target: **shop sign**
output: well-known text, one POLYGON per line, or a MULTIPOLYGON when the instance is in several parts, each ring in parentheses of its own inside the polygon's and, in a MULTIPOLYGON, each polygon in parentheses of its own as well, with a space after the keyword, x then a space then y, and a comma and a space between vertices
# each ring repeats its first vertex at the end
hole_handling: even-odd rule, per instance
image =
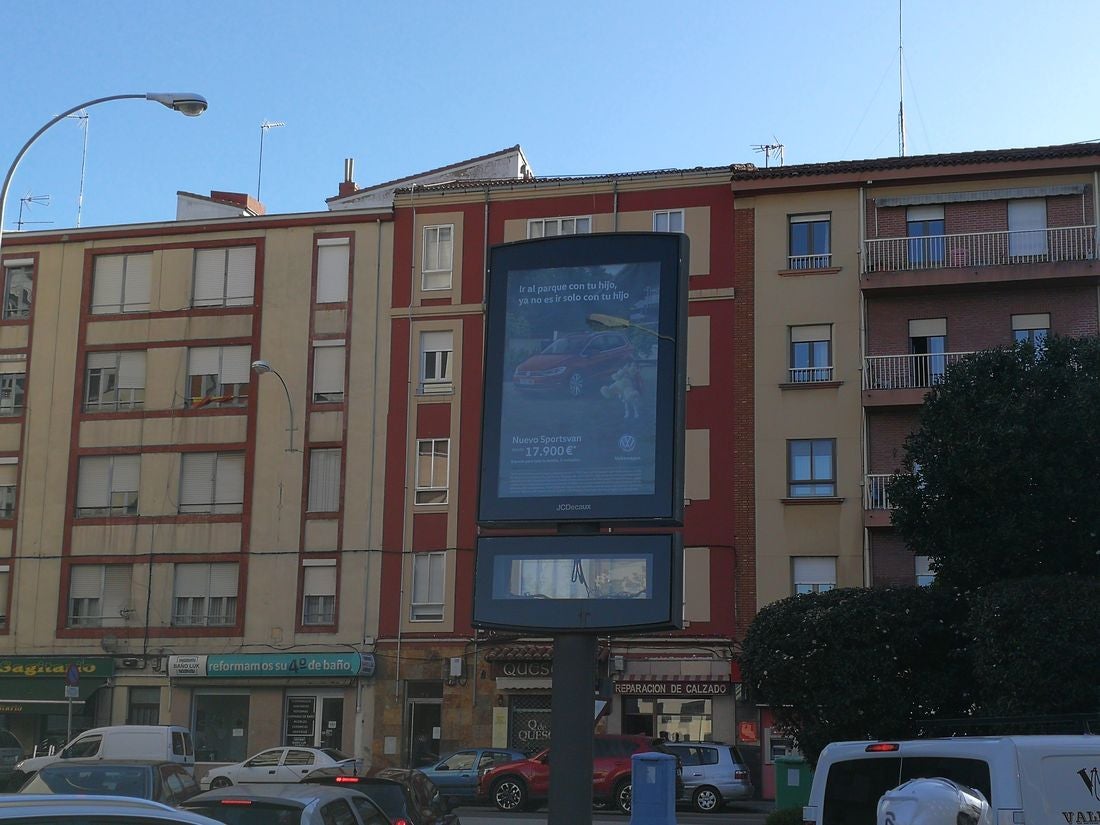
POLYGON ((375 672, 375 659, 373 653, 345 652, 318 653, 184 655, 173 655, 168 657, 168 676, 174 678, 261 678, 372 677, 375 672))
POLYGON ((551 732, 550 723, 550 713, 546 711, 516 709, 513 713, 512 723, 514 732, 513 737, 519 749, 530 751, 548 746, 551 732))
POLYGON ((759 745, 759 735, 756 721, 740 721, 738 724, 738 740, 744 744, 759 745))
POLYGON ((292 747, 312 747, 314 743, 314 733, 316 722, 316 701, 314 696, 288 697, 287 702, 285 733, 285 743, 292 747))
POLYGON ((629 696, 722 696, 731 694, 731 683, 727 681, 664 680, 660 681, 619 681, 614 684, 615 694, 629 696))
POLYGON ((521 677, 548 678, 552 676, 552 664, 548 661, 519 661, 509 662, 498 662, 496 676, 513 677, 521 677))
POLYGON ((0 677, 17 677, 24 678, 53 677, 66 678, 71 668, 76 667, 77 679, 81 677, 104 678, 114 675, 114 659, 107 657, 88 658, 66 657, 31 657, 14 656, 0 658, 0 677))

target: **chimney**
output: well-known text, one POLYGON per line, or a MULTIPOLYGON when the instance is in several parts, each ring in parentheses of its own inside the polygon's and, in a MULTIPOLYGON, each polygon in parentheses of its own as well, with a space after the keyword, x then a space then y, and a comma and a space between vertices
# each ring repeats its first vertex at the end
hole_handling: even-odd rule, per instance
POLYGON ((344 180, 339 184, 338 197, 343 197, 354 193, 359 190, 353 179, 354 173, 354 158, 346 158, 344 161, 344 180))

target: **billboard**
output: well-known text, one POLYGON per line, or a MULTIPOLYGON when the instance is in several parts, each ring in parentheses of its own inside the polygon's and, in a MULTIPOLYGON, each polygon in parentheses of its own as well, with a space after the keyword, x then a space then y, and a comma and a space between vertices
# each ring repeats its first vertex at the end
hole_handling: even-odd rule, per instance
POLYGON ((685 378, 688 241, 685 235, 670 233, 617 233, 556 237, 494 246, 490 251, 479 523, 487 525, 620 521, 652 525, 682 524, 684 382, 685 378))

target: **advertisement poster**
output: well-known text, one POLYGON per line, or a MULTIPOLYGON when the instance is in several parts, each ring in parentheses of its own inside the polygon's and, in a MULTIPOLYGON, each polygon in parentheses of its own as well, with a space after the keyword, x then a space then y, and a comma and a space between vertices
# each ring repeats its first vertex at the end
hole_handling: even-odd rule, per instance
POLYGON ((503 498, 583 496, 653 495, 655 486, 655 467, 658 351, 663 342, 658 330, 661 268, 658 261, 512 271, 508 280, 497 495, 503 498))

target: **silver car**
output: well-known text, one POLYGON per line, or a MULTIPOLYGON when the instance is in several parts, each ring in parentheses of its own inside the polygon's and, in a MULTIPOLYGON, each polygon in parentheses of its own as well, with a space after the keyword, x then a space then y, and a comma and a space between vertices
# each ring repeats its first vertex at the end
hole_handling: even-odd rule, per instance
POLYGON ((717 812, 729 801, 749 799, 753 796, 754 790, 746 764, 735 746, 720 742, 681 742, 666 742, 667 750, 679 757, 682 766, 683 784, 683 801, 690 801, 694 808, 701 812, 717 812))
POLYGON ((126 797, 88 795, 0 795, 0 822, 16 820, 23 822, 47 822, 51 825, 64 825, 71 822, 75 825, 86 825, 90 822, 108 822, 114 825, 202 825, 221 825, 221 823, 203 816, 182 811, 155 801, 126 797))
POLYGON ((291 784, 269 784, 261 786, 222 788, 201 793, 180 804, 181 809, 208 817, 226 825, 334 825, 389 825, 390 820, 372 800, 357 790, 313 784, 295 783, 291 784))

